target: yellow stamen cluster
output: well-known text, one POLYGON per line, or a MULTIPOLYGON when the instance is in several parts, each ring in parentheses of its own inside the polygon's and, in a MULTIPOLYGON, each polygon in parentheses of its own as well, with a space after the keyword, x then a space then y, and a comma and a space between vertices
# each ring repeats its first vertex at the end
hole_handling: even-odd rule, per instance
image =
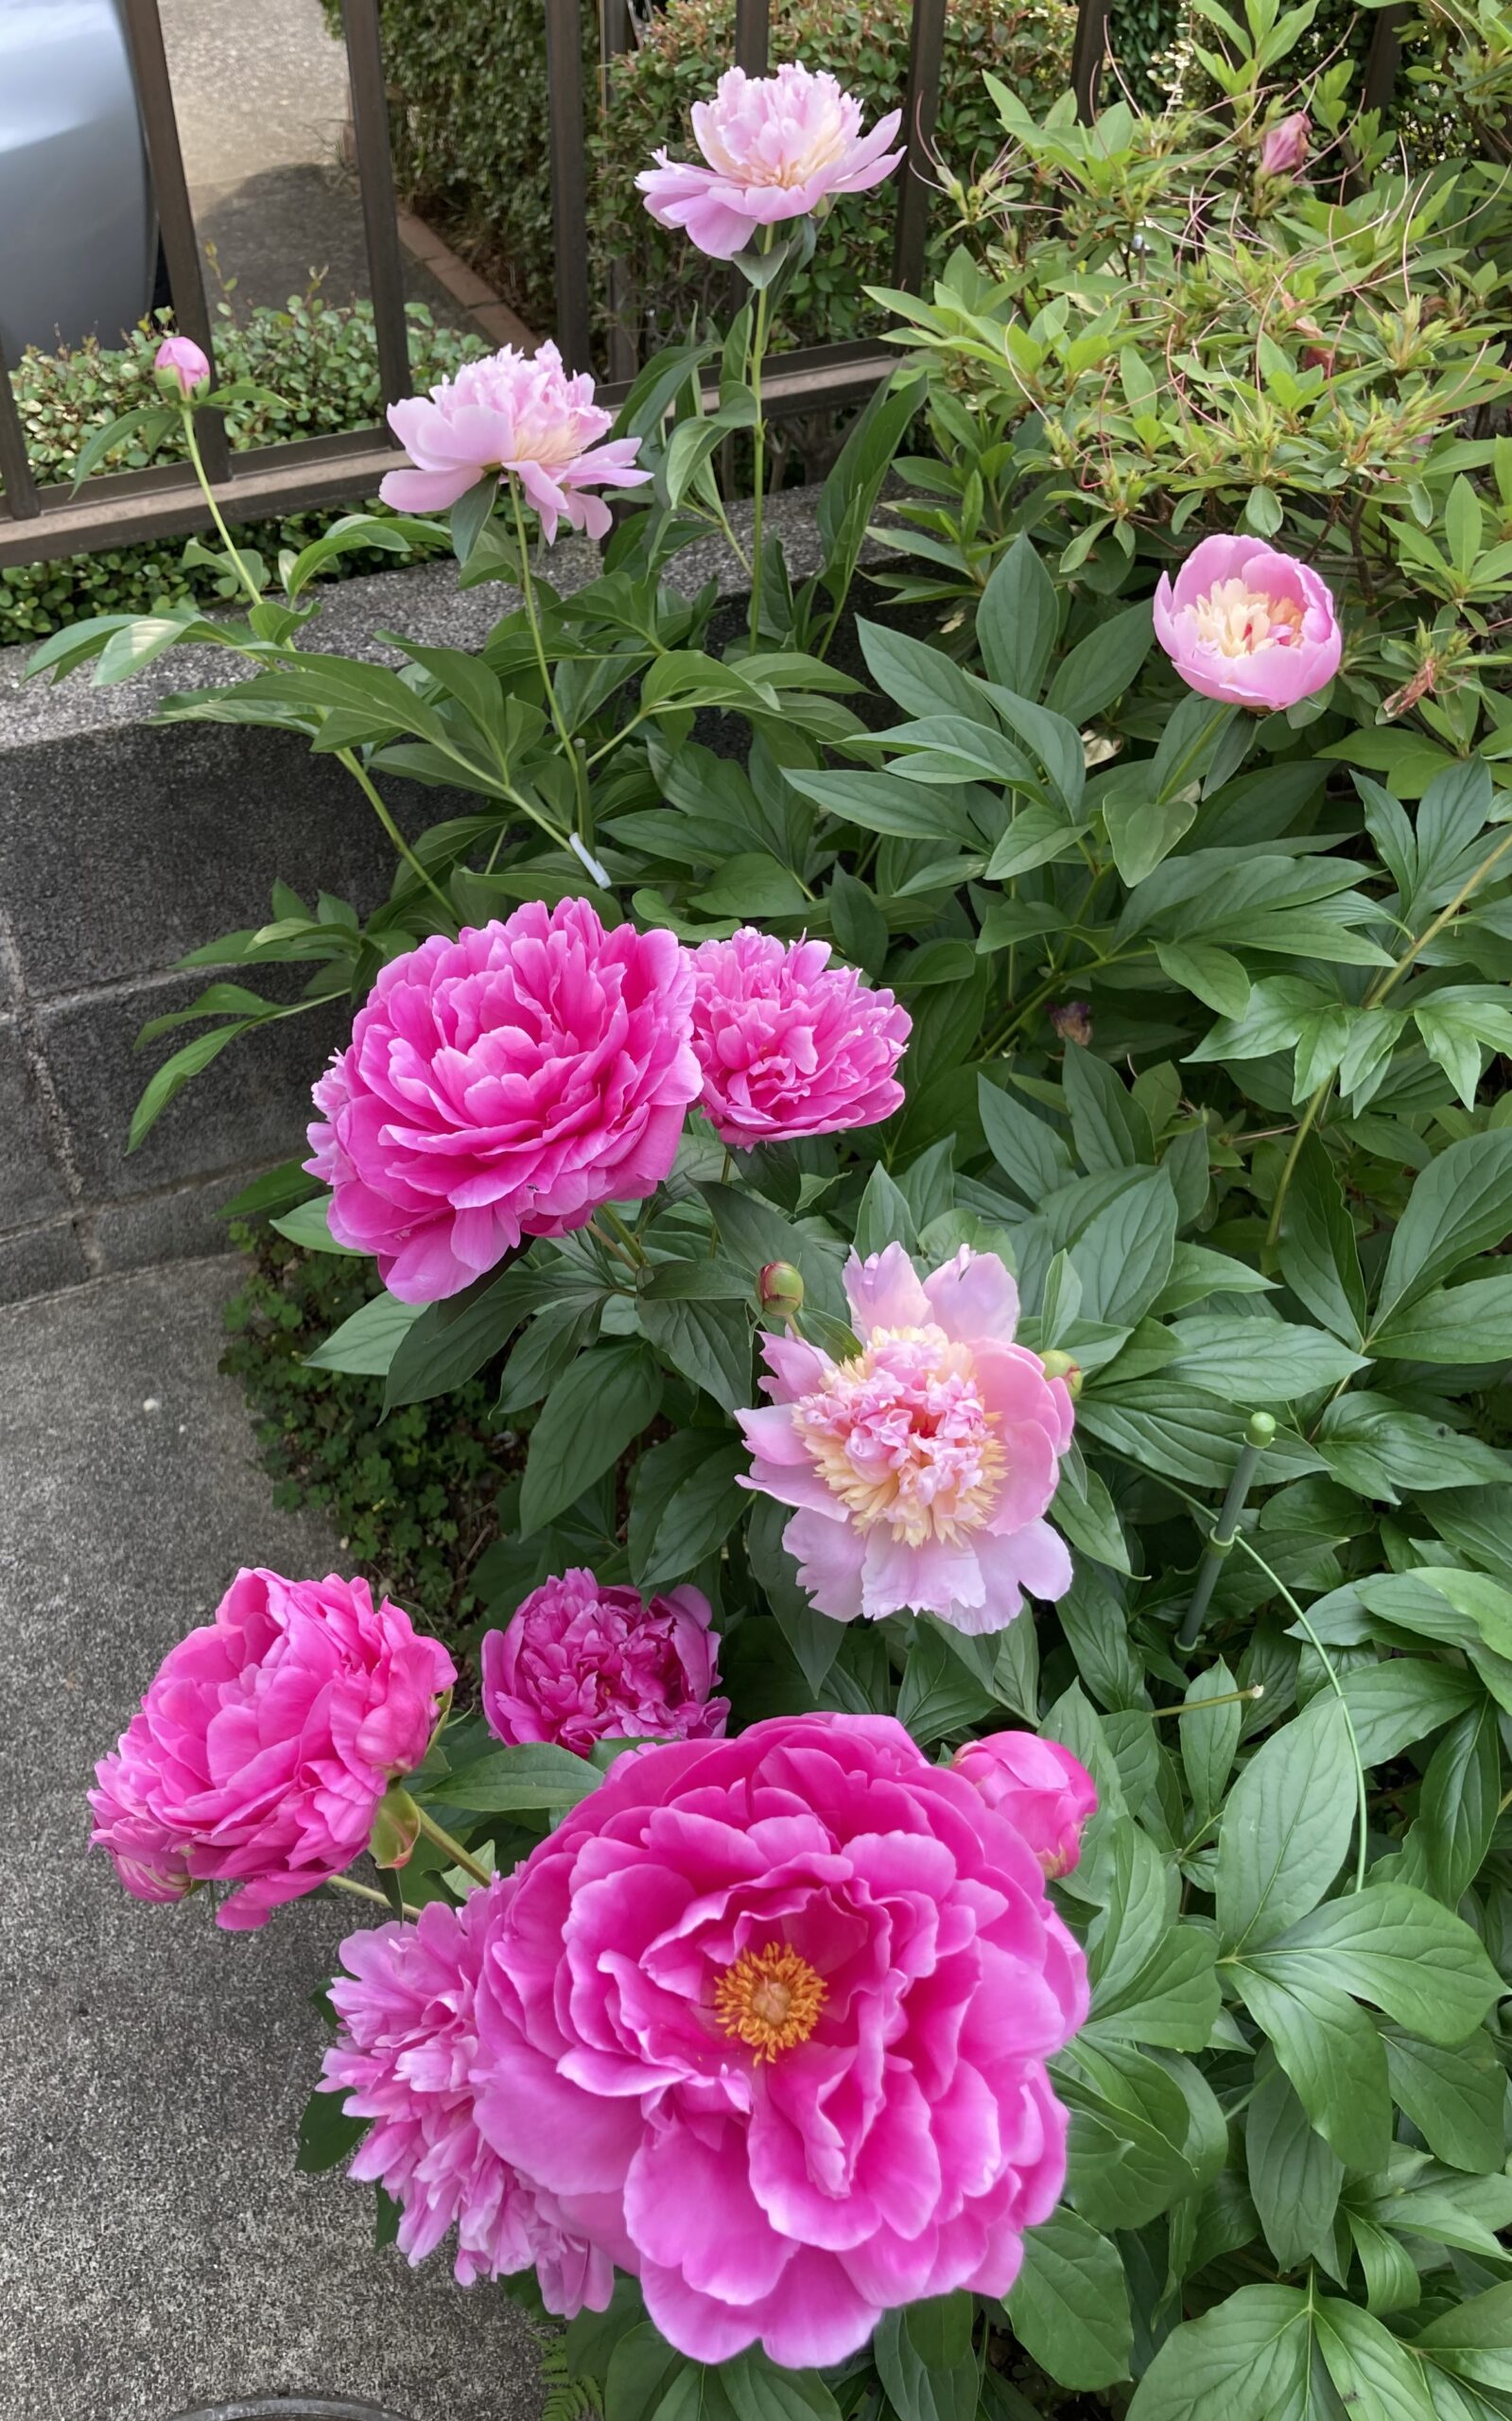
POLYGON ((721 1980, 715 1994, 715 2013, 723 2031, 751 2048, 758 2062, 773 2062, 779 2052, 795 2047, 810 2037, 828 1994, 825 1981, 798 1952, 775 1941, 759 1950, 745 1950, 721 1980))
POLYGON ((1194 600, 1190 609, 1199 636, 1227 657, 1248 656, 1279 644, 1294 644, 1302 635, 1302 607, 1295 601, 1252 589, 1238 577, 1215 583, 1210 590, 1194 600))

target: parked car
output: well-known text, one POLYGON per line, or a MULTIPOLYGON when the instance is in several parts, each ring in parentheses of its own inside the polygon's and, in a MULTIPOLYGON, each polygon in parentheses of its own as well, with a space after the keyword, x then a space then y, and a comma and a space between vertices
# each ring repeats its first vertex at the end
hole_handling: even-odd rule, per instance
POLYGON ((9 360, 27 345, 77 344, 91 335, 111 345, 150 306, 157 295, 159 247, 152 190, 120 0, 0 0, 0 340, 9 360))

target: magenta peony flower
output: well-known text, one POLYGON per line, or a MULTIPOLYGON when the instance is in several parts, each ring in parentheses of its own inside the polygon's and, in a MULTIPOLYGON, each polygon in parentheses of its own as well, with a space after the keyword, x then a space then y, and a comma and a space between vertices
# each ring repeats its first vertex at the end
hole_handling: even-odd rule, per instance
POLYGON ((743 1484, 797 1508, 783 1536, 816 1609, 839 1620, 879 1619, 905 1609, 932 1612, 965 1633, 1000 1631, 1020 1610, 1024 1592, 1054 1600, 1069 1586, 1071 1567, 1064 1542, 1044 1520, 1074 1425, 1071 1401, 1063 1378, 1048 1379, 1039 1357, 1012 1341, 1019 1306, 1015 1282, 997 1256, 965 1248, 922 1283, 896 1244, 861 1263, 853 1254, 844 1276, 861 1351, 843 1363, 796 1337, 763 1336, 772 1405, 738 1414, 754 1464, 743 1484))
POLYGON ((378 2182, 402 2209, 396 2241, 412 2265, 424 2259, 457 2226, 456 2277, 464 2285, 536 2268, 548 2307, 565 2316, 608 2307, 614 2266, 557 2201, 499 2158, 478 2131, 474 2104, 478 1983, 501 1910, 515 1886, 502 1880, 472 1894, 460 1910, 439 1901, 423 1907, 417 1924, 393 1924, 354 1933, 341 1946, 345 1973, 334 1979, 329 1995, 339 2019, 337 2040, 324 2055, 321 2090, 344 2094, 347 2115, 374 2121, 350 2165, 354 2179, 378 2182))
POLYGON ((1000 2297, 1017 2274, 1023 2229, 1048 2217, 1063 2184, 1066 2120, 1043 2064, 1081 2025, 1088 2005, 1082 1955, 1047 1903, 1039 1866, 1017 1835, 960 1776, 934 1767, 893 1718, 826 1714, 762 1720, 733 1740, 631 1751, 489 1900, 493 1938, 477 1995, 476 2124, 495 2153, 582 2222, 599 2196, 593 2238, 639 2277, 650 2317, 673 2347, 698 2361, 721 2362, 759 2340, 773 2361, 793 2367, 837 2363, 860 2348, 886 2309, 963 2288, 1000 2297))
POLYGON ((126 1890, 141 1899, 172 1900, 206 1879, 243 1884, 217 1915, 228 1930, 259 1927, 276 1906, 315 1890, 362 1854, 388 1782, 421 1764, 456 1669, 440 1643, 416 1633, 408 1615, 387 1601, 374 1610, 368 1585, 357 1580, 290 1581, 269 1570, 241 1570, 213 1617, 170 1650, 115 1750, 98 1765, 91 1842, 109 1850, 126 1890))
POLYGON ((1312 567, 1252 538, 1234 533, 1204 539, 1179 567, 1174 583, 1162 574, 1154 601, 1155 635, 1189 686, 1210 699, 1268 712, 1283 709, 1328 686, 1341 661, 1342 638, 1330 592, 1312 567))
POLYGON ((730 258, 749 245, 758 228, 810 215, 830 196, 867 190, 881 182, 903 157, 902 148, 887 151, 902 122, 897 109, 886 114, 865 137, 860 134, 861 105, 829 75, 790 61, 766 77, 752 78, 737 66, 721 77, 714 100, 692 106, 692 128, 704 164, 669 161, 664 149, 653 154, 657 165, 635 179, 652 217, 662 226, 684 229, 697 249, 715 258, 730 258))
POLYGON ((647 1197, 672 1167, 687 1105, 701 1081, 689 1040, 694 979, 686 952, 669 931, 605 930, 586 899, 567 899, 549 912, 535 901, 453 942, 438 935, 383 967, 354 1024, 353 1039, 313 1089, 323 1120, 309 1126, 310 1171, 332 1185, 331 1232, 340 1244, 375 1255, 387 1287, 401 1300, 425 1303, 453 1295, 493 1265, 525 1235, 558 1235, 583 1225, 601 1203, 647 1197))
POLYGON ((1095 1784, 1081 1763, 1059 1744, 1028 1732, 1003 1731, 965 1744, 954 1756, 951 1767, 977 1788, 987 1804, 1012 1823, 1051 1878, 1072 1871, 1079 1861, 1082 1826, 1098 1806, 1095 1784))
POLYGON ((169 393, 177 392, 186 402, 211 378, 211 365, 203 350, 188 337, 171 335, 161 343, 154 354, 153 368, 158 385, 169 393))
POLYGON ((525 1599, 505 1629, 488 1631, 481 1645, 482 1709, 491 1730, 506 1744, 548 1741, 586 1757, 597 1740, 707 1738, 722 1735, 729 1713, 729 1700, 709 1696, 718 1680, 717 1647, 708 1599, 689 1585, 647 1601, 628 1586, 600 1587, 592 1571, 578 1568, 547 1580, 525 1599))
POLYGON ((1284 117, 1269 130, 1262 142, 1260 165, 1262 174, 1277 177, 1295 177, 1308 163, 1312 123, 1306 111, 1297 111, 1284 117))
POLYGON ((737 1149, 878 1123, 901 1106, 905 1093, 893 1073, 911 1036, 912 1019, 888 990, 871 990, 850 967, 829 966, 829 945, 809 939, 789 945, 746 927, 728 940, 704 942, 691 954, 695 979, 693 1048, 703 1071, 702 1105, 721 1141, 737 1149))
POLYGON ((611 527, 610 508, 591 490, 635 488, 652 476, 635 463, 640 440, 634 437, 600 444, 613 425, 614 414, 594 403, 594 382, 587 373, 566 375, 557 345, 547 341, 530 358, 509 345, 483 360, 468 362, 430 389, 428 397, 409 397, 389 407, 389 422, 414 466, 389 473, 380 483, 381 499, 402 513, 444 512, 486 475, 513 475, 539 516, 545 541, 554 543, 559 519, 599 540, 611 527))

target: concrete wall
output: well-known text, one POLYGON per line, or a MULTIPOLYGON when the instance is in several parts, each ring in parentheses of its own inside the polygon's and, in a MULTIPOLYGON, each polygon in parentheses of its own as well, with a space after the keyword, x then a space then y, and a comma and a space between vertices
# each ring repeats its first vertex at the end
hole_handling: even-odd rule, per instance
MULTIPOLYGON (((178 958, 225 931, 267 922, 270 883, 280 876, 309 900, 323 887, 368 912, 388 893, 393 854, 349 775, 290 735, 229 725, 152 723, 154 706, 171 692, 227 678, 232 660, 217 648, 170 653, 128 685, 97 690, 86 669, 55 687, 25 678, 26 650, 0 651, 0 1302, 54 1291, 99 1274, 217 1249, 225 1238, 218 1209, 255 1174, 302 1147, 309 1086, 350 1023, 339 1004, 313 1010, 235 1042, 179 1095, 134 1155, 124 1149, 133 1106, 152 1068, 199 1027, 175 1033, 138 1054, 133 1041, 144 1021, 185 1004, 220 973, 266 996, 296 996, 307 969, 174 971, 178 958)), ((309 644, 398 661, 370 636, 387 627, 422 640, 477 647, 515 598, 498 584, 458 593, 453 566, 441 564, 349 582, 332 589, 309 644)), ((812 501, 801 491, 774 500, 796 573, 813 566, 812 501)), ((385 792, 404 827, 415 829, 453 810, 450 794, 388 782, 385 792)), ((677 583, 690 593, 717 573, 733 593, 739 570, 721 544, 680 557, 677 583)), ((555 549, 550 576, 565 590, 594 576, 597 550, 572 539, 555 549)))

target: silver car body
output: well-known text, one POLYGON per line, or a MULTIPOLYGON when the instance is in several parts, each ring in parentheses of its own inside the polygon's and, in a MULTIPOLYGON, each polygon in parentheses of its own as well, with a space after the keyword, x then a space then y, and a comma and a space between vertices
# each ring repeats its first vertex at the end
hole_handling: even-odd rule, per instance
POLYGON ((95 336, 110 346, 148 309, 152 299, 157 242, 152 193, 119 0, 0 0, 0 340, 10 362, 27 343, 49 349, 95 336))

